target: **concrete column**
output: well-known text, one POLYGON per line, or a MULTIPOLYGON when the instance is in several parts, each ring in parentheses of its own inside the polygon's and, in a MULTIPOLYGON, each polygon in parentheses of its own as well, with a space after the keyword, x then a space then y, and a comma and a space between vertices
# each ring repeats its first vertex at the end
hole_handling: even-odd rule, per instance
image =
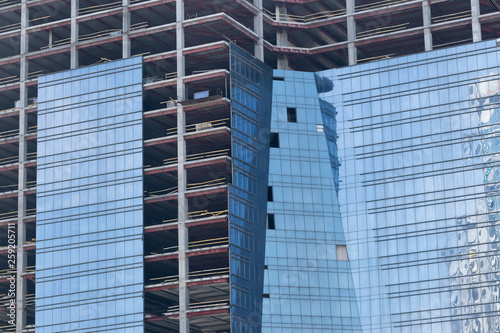
POLYGON ((129 7, 130 3, 130 0, 123 0, 123 16, 122 39, 122 57, 125 58, 129 58, 131 55, 131 44, 130 39, 128 34, 130 30, 130 21, 131 23, 129 7))
POLYGON ((480 14, 480 7, 479 0, 471 0, 471 8, 472 26, 473 42, 478 42, 482 40, 481 25, 478 17, 480 14))
MULTIPOLYGON (((177 139, 178 161, 178 236, 179 290, 179 315, 180 333, 190 333, 189 319, 187 313, 189 306, 189 293, 187 285, 187 281, 189 276, 189 264, 186 252, 188 249, 188 230, 186 226, 186 222, 188 218, 188 204, 185 195, 187 184, 187 175, 184 166, 186 159, 186 144, 184 139, 185 125, 185 117, 182 104, 177 103, 177 139)), ((185 43, 184 36, 184 32, 182 24, 184 19, 184 0, 176 0, 176 38, 177 60, 177 96, 178 102, 183 101, 187 98, 185 86, 183 80, 185 73, 185 61, 183 51, 185 43)))
POLYGON ((346 12, 348 16, 347 19, 347 27, 348 49, 348 61, 349 65, 355 65, 357 62, 357 50, 355 45, 356 35, 356 26, 353 14, 355 13, 355 0, 346 0, 346 12))
POLYGON ((53 41, 53 30, 51 29, 49 29, 49 42, 48 44, 50 49, 52 47, 53 41))
POLYGON ((27 6, 27 0, 22 0, 21 5, 21 25, 20 48, 20 90, 19 141, 18 198, 17 245, 16 304, 16 333, 21 333, 26 324, 26 310, 25 312, 27 284, 22 275, 26 272, 27 262, 27 255, 23 247, 26 240, 26 228, 24 222, 24 218, 26 214, 26 199, 24 193, 26 186, 26 171, 24 166, 27 155, 27 144, 25 138, 27 130, 27 117, 25 109, 27 105, 27 92, 26 81, 28 77, 28 65, 26 55, 29 50, 29 42, 28 35, 26 30, 29 25, 29 9, 27 6))
POLYGON ((433 49, 432 33, 431 32, 430 28, 429 28, 432 22, 431 17, 431 11, 430 7, 429 2, 428 0, 424 0, 422 3, 423 16, 424 36, 425 51, 429 51, 433 49))
POLYGON ((77 46, 78 40, 79 31, 78 26, 76 19, 78 15, 79 7, 79 0, 71 0, 71 42, 70 46, 71 54, 70 65, 71 69, 79 68, 79 63, 77 46))
POLYGON ((258 40, 255 45, 255 57, 263 62, 264 62, 264 48, 263 43, 264 45, 263 30, 263 11, 262 0, 254 0, 254 5, 258 8, 258 12, 256 16, 254 16, 254 31, 258 36, 258 40))
MULTIPOLYGON (((288 38, 288 34, 286 29, 280 30, 277 29, 276 35, 277 39, 277 46, 281 47, 282 46, 289 46, 288 38)), ((281 4, 277 3, 275 8, 276 16, 276 20, 281 21, 286 21, 287 19, 286 14, 287 16, 287 8, 285 4, 281 4)), ((278 55, 277 64, 277 69, 288 70, 289 68, 289 64, 287 55, 278 55)))
POLYGON ((290 69, 289 68, 289 64, 288 57, 285 55, 281 55, 283 56, 279 56, 277 60, 277 69, 286 70, 290 69))

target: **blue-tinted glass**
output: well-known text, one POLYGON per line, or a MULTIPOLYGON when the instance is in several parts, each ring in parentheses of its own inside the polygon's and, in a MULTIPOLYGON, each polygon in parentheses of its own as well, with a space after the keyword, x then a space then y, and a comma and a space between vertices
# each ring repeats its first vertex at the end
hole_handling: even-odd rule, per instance
POLYGON ((39 98, 45 107, 39 107, 37 215, 37 223, 36 324, 37 332, 135 332, 143 329, 143 316, 142 173, 142 136, 137 134, 142 133, 142 106, 132 102, 142 97, 141 81, 142 59, 134 58, 133 62, 117 61, 109 68, 107 64, 45 76, 39 83, 39 98), (133 73, 128 83, 116 79, 115 72, 133 73), (135 88, 124 96, 116 93, 128 85, 135 88), (123 149, 123 143, 135 142, 137 148, 123 149), (137 115, 129 121, 124 121, 122 116, 137 115), (105 90, 102 95, 87 93, 93 91, 105 90), (130 199, 138 199, 136 205, 130 205, 130 199), (125 176, 125 172, 133 172, 133 176, 125 176))
POLYGON ((265 293, 269 293, 269 299, 264 299, 263 332, 281 333, 290 332, 355 332, 360 330, 358 311, 351 278, 349 262, 337 259, 337 246, 345 247, 345 238, 339 211, 337 195, 339 189, 338 174, 339 162, 337 154, 336 108, 318 97, 318 91, 326 91, 331 81, 317 82, 313 73, 307 73, 276 70, 273 75, 285 80, 274 80, 271 131, 279 134, 280 140, 279 148, 271 148, 269 184, 273 189, 273 202, 268 202, 268 212, 275 215, 275 229, 266 231, 266 258, 265 293), (287 108, 295 108, 297 113, 297 123, 288 121, 287 108))
MULTIPOLYGON (((498 48, 494 41, 424 53, 419 55, 371 63, 369 69, 365 66, 352 66, 347 69, 336 69, 319 73, 324 83, 330 81, 330 89, 322 91, 321 98, 325 99, 324 116, 335 108, 338 139, 329 135, 325 124, 330 149, 341 163, 334 171, 340 182, 338 188, 339 207, 345 232, 355 294, 363 330, 367 332, 498 332, 498 276, 499 212, 498 186, 500 179, 497 158, 500 148, 499 132, 500 128, 500 89, 498 48)), ((338 275, 338 285, 351 283, 338 275)))
POLYGON ((261 319, 265 246, 266 204, 267 183, 269 160, 269 127, 271 115, 271 97, 272 69, 253 58, 249 54, 231 44, 231 80, 232 106, 231 110, 232 132, 233 185, 229 188, 230 238, 231 307, 231 326, 233 332, 261 333, 261 319))

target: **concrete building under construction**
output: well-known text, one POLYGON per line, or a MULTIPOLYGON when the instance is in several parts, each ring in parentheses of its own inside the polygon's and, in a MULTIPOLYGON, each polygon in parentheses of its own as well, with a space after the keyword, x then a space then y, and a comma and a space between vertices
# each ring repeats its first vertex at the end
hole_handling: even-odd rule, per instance
MULTIPOLYGON (((0 0, 0 235, 0 316, 0 332, 99 332, 260 332, 262 328, 262 305, 268 297, 279 299, 279 294, 264 278, 264 271, 273 270, 265 260, 266 229, 277 229, 278 211, 266 211, 273 194, 268 177, 272 149, 280 146, 272 124, 273 80, 287 82, 286 71, 316 72, 500 38, 500 14, 488 0, 344 0, 126 0, 115 2, 92 0, 0 0), (16 278, 15 297, 11 296, 13 274, 16 278), (15 316, 8 308, 15 298, 15 316)), ((347 261, 345 239, 336 242, 336 260, 347 261)), ((287 122, 297 122, 295 106, 287 108, 287 122)), ((353 331, 361 331, 354 319, 344 326, 353 331)), ((360 319, 354 310, 348 317, 360 319)), ((317 86, 311 73, 310 86, 317 86)))

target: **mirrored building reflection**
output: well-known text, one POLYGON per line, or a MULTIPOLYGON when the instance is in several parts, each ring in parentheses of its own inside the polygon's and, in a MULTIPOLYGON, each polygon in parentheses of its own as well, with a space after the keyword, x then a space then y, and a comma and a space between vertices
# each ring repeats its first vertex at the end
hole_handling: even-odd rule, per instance
POLYGON ((319 95, 337 109, 338 155, 342 162, 339 171, 339 203, 363 332, 495 332, 499 330, 499 289, 498 242, 499 228, 498 202, 499 104, 498 48, 494 41, 475 44, 328 71, 319 74, 335 83, 333 90, 319 95))

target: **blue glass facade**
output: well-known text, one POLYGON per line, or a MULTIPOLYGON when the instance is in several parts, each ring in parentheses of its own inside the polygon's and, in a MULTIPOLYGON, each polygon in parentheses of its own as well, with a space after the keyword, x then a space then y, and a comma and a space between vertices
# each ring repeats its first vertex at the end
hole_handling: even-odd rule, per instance
POLYGON ((360 330, 357 305, 350 273, 350 264, 345 253, 345 239, 336 191, 336 178, 338 167, 335 144, 336 132, 334 107, 318 99, 318 92, 323 89, 313 73, 309 73, 275 70, 274 74, 271 131, 275 139, 271 146, 269 178, 270 194, 267 210, 275 225, 269 225, 266 236, 266 261, 263 318, 263 332, 275 333, 302 332, 355 332, 360 330))
POLYGON ((498 167, 500 111, 498 105, 500 98, 500 49, 494 40, 361 65, 326 71, 320 74, 333 82, 334 88, 319 95, 337 109, 338 155, 341 161, 340 174, 339 202, 362 327, 367 332, 496 332, 500 330, 499 311, 499 203, 498 188, 500 171, 498 167))
MULTIPOLYGON (((498 272, 499 212, 498 184, 500 180, 498 165, 500 109, 500 48, 491 41, 316 73, 272 70, 234 45, 230 45, 232 183, 229 187, 230 326, 233 332, 500 332, 498 272)), ((39 77, 38 111, 36 332, 143 332, 144 309, 142 85, 142 59, 135 58, 39 77)))
POLYGON ((266 200, 269 160, 269 127, 271 116, 271 107, 272 69, 232 44, 230 50, 231 80, 232 166, 233 182, 229 189, 229 230, 230 252, 231 314, 231 328, 233 332, 261 332, 263 276, 265 250, 266 200))
POLYGON ((143 240, 142 119, 142 59, 138 57, 39 77, 38 129, 37 208, 36 332, 143 332, 143 240))

